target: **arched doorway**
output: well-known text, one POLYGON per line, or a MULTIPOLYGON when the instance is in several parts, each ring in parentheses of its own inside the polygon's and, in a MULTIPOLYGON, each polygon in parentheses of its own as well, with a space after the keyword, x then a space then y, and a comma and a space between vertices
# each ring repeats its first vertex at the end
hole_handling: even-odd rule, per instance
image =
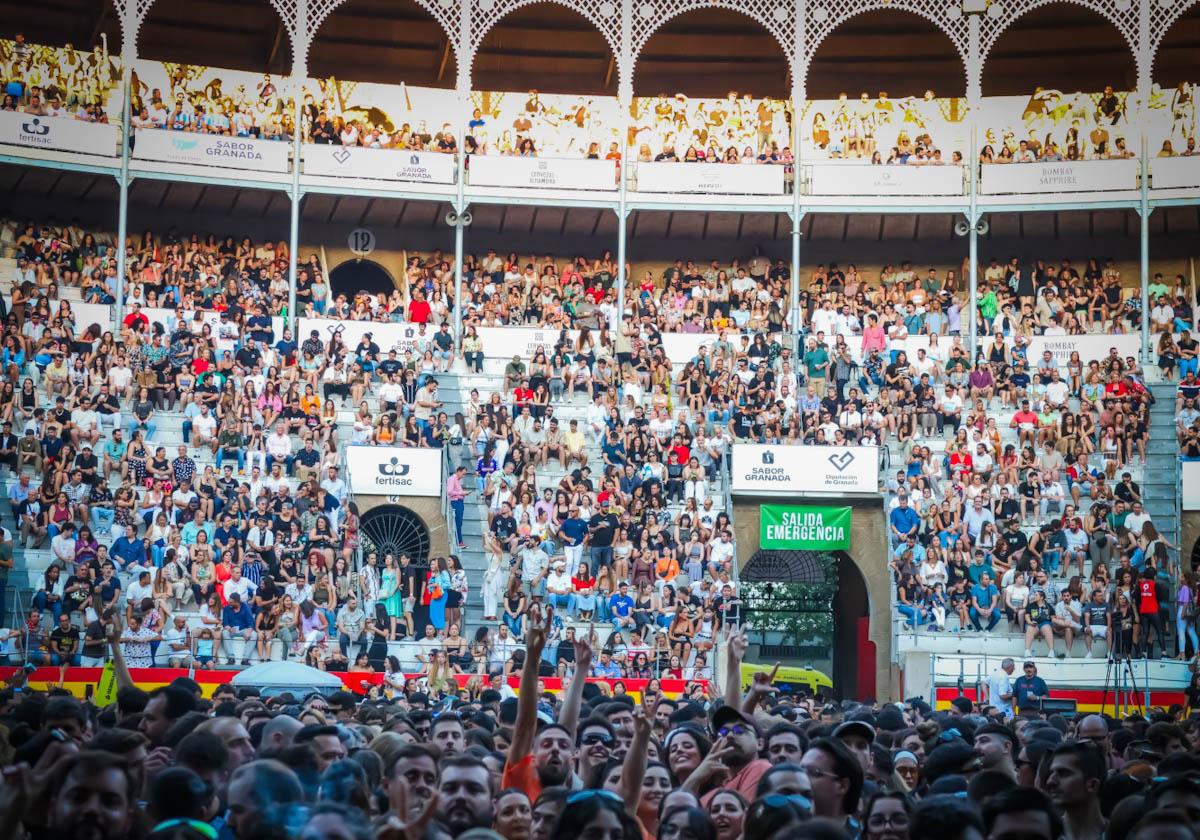
POLYGON ((760 644, 759 655, 764 662, 788 658, 826 673, 833 681, 835 692, 843 697, 859 699, 875 692, 875 650, 869 639, 869 602, 865 579, 851 557, 844 552, 759 550, 750 559, 741 573, 747 625, 753 628, 752 638, 760 644))
MULTIPOLYGON (((831 609, 837 589, 836 555, 828 552, 792 550, 759 550, 753 554, 740 574, 742 585, 741 598, 745 606, 744 620, 752 642, 759 646, 758 657, 762 662, 787 661, 834 676, 837 657, 835 646, 835 620, 831 609)), ((841 691, 835 680, 835 690, 841 691)))
POLYGON ((334 268, 330 274, 330 283, 333 294, 345 294, 347 298, 352 300, 356 294, 363 291, 375 294, 381 293, 390 294, 396 287, 387 271, 377 264, 368 260, 349 260, 334 268))
POLYGON ((876 694, 876 649, 869 637, 870 615, 867 584, 861 571, 849 555, 839 552, 837 567, 837 590, 833 602, 834 641, 833 646, 833 681, 843 697, 863 700, 876 694))
POLYGON ((424 521, 412 511, 399 505, 385 504, 371 509, 361 516, 361 532, 363 553, 376 552, 382 565, 383 556, 390 553, 396 556, 407 554, 415 565, 424 565, 430 554, 431 543, 429 531, 424 521))

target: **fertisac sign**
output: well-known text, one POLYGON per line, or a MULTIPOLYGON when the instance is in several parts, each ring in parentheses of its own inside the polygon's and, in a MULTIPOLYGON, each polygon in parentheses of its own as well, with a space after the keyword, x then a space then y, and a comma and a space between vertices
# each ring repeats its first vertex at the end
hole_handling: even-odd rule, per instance
POLYGON ((849 550, 850 544, 851 507, 762 505, 760 509, 760 548, 770 550, 849 550))

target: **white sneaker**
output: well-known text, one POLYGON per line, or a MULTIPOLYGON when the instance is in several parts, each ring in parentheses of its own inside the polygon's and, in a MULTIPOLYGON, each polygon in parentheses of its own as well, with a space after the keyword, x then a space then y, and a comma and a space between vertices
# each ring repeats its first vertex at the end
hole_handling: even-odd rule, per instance
POLYGON ((1087 650, 1084 656, 1085 659, 1089 659, 1093 658, 1093 653, 1091 650, 1087 650))
POLYGON ((1027 649, 1024 652, 1024 658, 1027 659, 1031 659, 1033 655, 1031 650, 1027 649))

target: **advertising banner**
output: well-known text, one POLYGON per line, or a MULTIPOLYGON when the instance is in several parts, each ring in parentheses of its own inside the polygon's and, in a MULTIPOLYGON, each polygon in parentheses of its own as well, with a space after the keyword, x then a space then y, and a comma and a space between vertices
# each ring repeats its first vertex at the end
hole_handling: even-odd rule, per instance
POLYGON ((716 163, 643 162, 637 164, 637 192, 729 194, 740 195, 782 195, 784 191, 784 167, 780 165, 764 164, 741 165, 716 163))
POLYGON ((355 494, 413 496, 440 496, 442 492, 442 448, 390 447, 351 445, 346 448, 346 461, 351 492, 355 494))
POLYGON ((444 184, 455 183, 455 157, 451 154, 315 144, 305 144, 302 148, 304 174, 309 175, 444 184))
POLYGON ((44 149, 117 157, 119 131, 117 125, 83 122, 66 116, 52 117, 5 111, 0 111, 0 143, 44 149))
POLYGON ((877 447, 855 446, 807 446, 742 444, 733 445, 732 460, 732 492, 737 493, 775 494, 782 492, 801 494, 810 493, 853 493, 874 494, 879 492, 879 460, 877 447))
POLYGON ((840 196, 939 196, 962 195, 964 191, 963 167, 955 165, 925 165, 921 166, 845 164, 830 163, 810 166, 809 193, 813 195, 840 196))
POLYGON ((469 158, 468 181, 473 186, 516 188, 591 190, 612 192, 618 190, 616 161, 583 159, 486 156, 473 155, 469 158))
POLYGON ((165 130, 143 130, 136 133, 133 155, 136 159, 174 163, 253 170, 263 172, 288 172, 288 157, 291 144, 284 142, 165 130))
POLYGON ((823 551, 848 550, 850 545, 851 507, 839 507, 761 505, 760 510, 760 548, 774 550, 812 550, 823 551))
MULTIPOLYGON (((552 354, 556 345, 560 341, 561 330, 551 328, 545 329, 517 327, 478 327, 477 332, 482 344, 485 358, 494 359, 509 359, 518 355, 527 362, 539 350, 544 351, 548 356, 552 354)), ((567 337, 572 349, 578 337, 578 330, 567 330, 567 337)))
POLYGON ((1189 511, 1200 509, 1200 461, 1181 460, 1182 484, 1182 508, 1189 511))
POLYGON ((1155 189, 1184 188, 1200 186, 1200 155, 1185 156, 1164 158, 1156 158, 1150 161, 1151 177, 1151 186, 1155 189))
POLYGON ((1135 159, 1065 161, 1005 164, 983 164, 979 192, 992 195, 1001 194, 1048 193, 1128 190, 1136 189, 1140 163, 1135 159))
POLYGON ((348 351, 352 354, 364 335, 370 334, 372 341, 379 347, 382 355, 394 349, 402 359, 405 351, 412 351, 415 355, 421 352, 418 348, 431 341, 438 328, 429 324, 422 332, 421 325, 410 323, 338 320, 317 318, 298 318, 297 340, 302 343, 315 330, 322 342, 328 343, 334 334, 339 334, 348 351))

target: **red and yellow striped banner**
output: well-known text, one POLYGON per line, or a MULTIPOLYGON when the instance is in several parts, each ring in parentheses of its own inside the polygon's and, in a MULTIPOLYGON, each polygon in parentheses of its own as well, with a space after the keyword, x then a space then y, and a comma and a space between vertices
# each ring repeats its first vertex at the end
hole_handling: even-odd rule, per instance
MULTIPOLYGON (((150 691, 181 677, 189 677, 199 684, 205 697, 211 697, 218 686, 228 683, 240 672, 236 670, 196 670, 165 668, 132 668, 129 673, 137 686, 145 691, 150 691)), ((94 691, 101 678, 103 668, 68 667, 64 670, 55 666, 37 667, 25 681, 31 688, 44 691, 53 688, 62 687, 81 699, 86 698, 89 687, 94 691)), ((343 681, 347 690, 363 695, 370 685, 383 685, 384 674, 375 673, 329 672, 343 681)), ((650 681, 637 679, 591 679, 587 682, 606 683, 615 691, 619 685, 636 701, 640 701, 640 695, 650 681)), ((664 695, 674 698, 683 695, 689 686, 698 684, 707 690, 708 680, 686 680, 664 679, 660 681, 664 695)), ((563 680, 557 677, 540 679, 545 690, 556 693, 563 689, 563 680)), ((11 667, 0 667, 0 681, 7 681, 18 669, 11 667)), ((461 688, 477 675, 455 675, 454 678, 461 688)), ((510 676, 506 682, 516 691, 520 686, 520 676, 510 676)), ((419 678, 425 674, 407 674, 406 677, 419 678)))

